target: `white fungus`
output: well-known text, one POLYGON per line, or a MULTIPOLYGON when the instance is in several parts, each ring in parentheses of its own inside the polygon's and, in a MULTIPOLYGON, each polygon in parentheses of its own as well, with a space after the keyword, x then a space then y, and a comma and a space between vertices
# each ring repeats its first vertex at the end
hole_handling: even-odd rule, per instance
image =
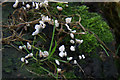
POLYGON ((68 4, 66 4, 66 7, 68 7, 68 4))
POLYGON ((80 61, 82 58, 82 56, 80 54, 79 57, 80 61))
POLYGON ((42 1, 39 5, 41 8, 43 5, 42 1))
POLYGON ((46 23, 45 25, 43 21, 39 21, 40 25, 40 26, 39 30, 40 28, 44 29, 46 25, 46 23))
POLYGON ((81 32, 83 34, 87 34, 85 32, 81 32))
POLYGON ((56 64, 59 65, 60 65, 60 62, 57 60, 55 60, 56 64))
POLYGON ((44 21, 39 21, 40 25, 36 24, 35 27, 36 31, 35 29, 35 32, 32 33, 33 36, 38 34, 40 30, 41 29, 45 28, 46 25, 42 22, 44 21))
POLYGON ((85 59, 85 57, 86 56, 82 55, 82 58, 85 59))
POLYGON ((75 47, 73 46, 71 46, 70 49, 71 51, 75 51, 75 47))
POLYGON ((39 51, 39 57, 42 57, 43 55, 43 53, 40 49, 39 51))
POLYGON ((43 57, 48 57, 49 55, 48 51, 44 51, 43 53, 43 57))
POLYGON ((59 68, 57 68, 58 73, 62 72, 61 71, 61 69, 59 68))
POLYGON ((39 4, 37 3, 35 3, 36 5, 35 9, 39 9, 39 4))
POLYGON ((33 56, 33 53, 31 53, 27 55, 26 54, 25 58, 28 58, 33 56))
POLYGON ((25 60, 25 58, 22 57, 21 60, 23 63, 25 60))
POLYGON ((26 8, 30 9, 28 8, 30 8, 30 4, 26 4, 26 8))
POLYGON ((25 58, 29 58, 29 54, 25 56, 25 58))
POLYGON ((18 46, 20 47, 18 48, 22 50, 24 48, 22 46, 18 46))
POLYGON ((48 0, 46 0, 42 3, 46 6, 48 6, 48 0))
POLYGON ((35 27, 35 29, 40 29, 40 25, 36 24, 35 27))
POLYGON ((74 44, 76 42, 74 40, 70 40, 70 43, 74 44))
POLYGON ((67 25, 69 24, 65 24, 65 25, 69 31, 72 31, 72 29, 69 29, 71 28, 67 25))
POLYGON ((76 33, 76 30, 74 30, 70 32, 75 33, 76 33))
POLYGON ((67 52, 65 52, 61 51, 59 54, 60 57, 64 57, 65 56, 66 57, 67 56, 67 52))
POLYGON ((27 47, 30 51, 32 47, 28 41, 27 43, 27 47))
POLYGON ((22 6, 23 9, 26 10, 26 7, 22 6))
POLYGON ((77 62, 78 61, 74 60, 73 64, 77 64, 77 62))
POLYGON ((29 57, 32 57, 33 55, 33 53, 31 53, 30 52, 29 57))
POLYGON ((39 32, 38 28, 36 31, 32 33, 33 36, 38 34, 39 32))
POLYGON ((16 0, 13 6, 15 9, 18 5, 19 1, 17 0, 16 0))
POLYGON ((72 33, 70 33, 70 37, 73 39, 74 38, 74 34, 72 33))
POLYGON ((25 63, 28 64, 28 60, 25 60, 25 63))
POLYGON ((78 42, 79 44, 83 43, 83 40, 77 39, 75 39, 77 44, 78 42))
POLYGON ((25 2, 22 2, 22 5, 25 5, 25 2))
POLYGON ((32 6, 35 7, 35 2, 32 2, 32 6))
POLYGON ((57 7, 58 11, 62 11, 64 9, 62 7, 58 6, 57 7))
POLYGON ((66 23, 71 23, 72 17, 69 17, 65 19, 66 23))
POLYGON ((64 52, 62 50, 59 54, 60 57, 64 57, 64 52))
POLYGON ((65 51, 65 46, 63 45, 59 47, 59 51, 65 51))
POLYGON ((59 25, 58 20, 55 20, 55 26, 58 27, 59 27, 59 25))
POLYGON ((73 57, 68 57, 67 60, 69 61, 73 59, 73 57))
POLYGON ((67 52, 64 52, 64 56, 66 57, 67 56, 67 52))

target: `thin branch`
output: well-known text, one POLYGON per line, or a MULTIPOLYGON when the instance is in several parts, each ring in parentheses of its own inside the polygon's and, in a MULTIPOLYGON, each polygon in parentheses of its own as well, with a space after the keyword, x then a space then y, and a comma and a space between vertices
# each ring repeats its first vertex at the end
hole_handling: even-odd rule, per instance
POLYGON ((85 77, 86 75, 84 71, 81 66, 77 63, 77 65, 81 70, 83 73, 85 77))

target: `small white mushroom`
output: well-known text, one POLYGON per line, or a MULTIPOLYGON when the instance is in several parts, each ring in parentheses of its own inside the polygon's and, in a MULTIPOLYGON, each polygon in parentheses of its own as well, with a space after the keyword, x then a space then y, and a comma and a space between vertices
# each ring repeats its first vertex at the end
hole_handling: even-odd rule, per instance
POLYGON ((28 60, 25 60, 25 63, 28 64, 28 60))
POLYGON ((22 5, 25 5, 25 2, 22 2, 22 5))
POLYGON ((77 64, 77 62, 78 61, 74 60, 73 64, 77 64))
POLYGON ((71 46, 70 49, 71 51, 75 51, 75 46, 71 46))
POLYGON ((62 7, 58 6, 57 7, 58 11, 62 11, 64 9, 62 7))
POLYGON ((39 9, 39 4, 37 3, 35 3, 36 5, 35 9, 39 9))
POLYGON ((56 64, 59 65, 60 65, 60 62, 57 60, 55 60, 56 64))
POLYGON ((65 25, 69 31, 72 31, 72 29, 69 29, 71 28, 67 25, 69 24, 65 24, 65 25))
POLYGON ((29 58, 29 54, 25 56, 25 58, 29 58))
POLYGON ((77 39, 75 39, 77 44, 78 42, 79 44, 83 43, 83 40, 77 39))
POLYGON ((32 6, 35 7, 35 2, 32 2, 32 6))
POLYGON ((30 52, 29 57, 32 57, 33 55, 33 53, 31 53, 30 52))
POLYGON ((74 30, 70 32, 75 33, 76 33, 76 30, 74 30))
POLYGON ((48 51, 44 51, 43 53, 43 57, 48 57, 49 55, 48 51))
POLYGON ((59 54, 60 57, 64 57, 64 52, 62 50, 59 54))
POLYGON ((82 56, 80 54, 79 57, 80 61, 82 58, 82 56))
POLYGON ((67 56, 67 52, 64 52, 64 56, 66 57, 67 56))
POLYGON ((40 28, 44 29, 46 27, 46 23, 45 25, 43 21, 39 21, 40 25, 40 26, 39 30, 40 28))
POLYGON ((59 68, 57 68, 58 73, 62 72, 61 71, 61 69, 59 68))
POLYGON ((59 54, 60 57, 64 57, 65 56, 66 57, 67 56, 67 52, 65 52, 61 51, 59 54))
POLYGON ((35 29, 40 29, 40 25, 36 24, 35 27, 35 29))
POLYGON ((73 59, 73 57, 68 57, 67 60, 69 60, 69 61, 73 59))
POLYGON ((68 4, 66 4, 66 7, 68 7, 68 4))
POLYGON ((28 8, 30 8, 30 4, 26 4, 26 8, 30 9, 28 8))
POLYGON ((85 32, 81 32, 83 34, 87 34, 85 32))
POLYGON ((45 6, 48 6, 48 0, 46 0, 43 2, 45 6))
POLYGON ((25 58, 22 57, 21 60, 23 63, 25 60, 25 58))
POLYGON ((39 32, 38 28, 36 31, 32 33, 33 36, 38 34, 39 32))
POLYGON ((30 24, 25 25, 28 26, 30 26, 30 24))
POLYGON ((41 58, 43 55, 43 53, 40 49, 39 51, 39 57, 41 58))
POLYGON ((27 43, 27 47, 30 51, 32 47, 28 41, 27 43))
POLYGON ((70 43, 74 44, 76 42, 74 40, 70 40, 70 43))
POLYGON ((66 23, 71 23, 72 17, 69 17, 65 19, 66 23))
POLYGON ((20 47, 18 48, 22 50, 24 48, 22 46, 18 46, 20 47))
POLYGON ((23 9, 26 10, 26 7, 22 6, 23 9))
POLYGON ((65 51, 65 46, 63 45, 59 47, 59 51, 65 51))
MULTIPOLYGON (((40 29, 43 28, 44 28, 45 24, 44 26, 40 25, 36 24, 35 27, 36 31, 35 29, 35 32, 32 33, 33 36, 38 34, 40 29), (42 26, 42 27, 41 28, 41 26, 42 26)), ((41 20, 41 23, 40 24, 43 22, 41 20)))
POLYGON ((82 55, 82 58, 85 59, 85 57, 86 56, 82 55))
POLYGON ((13 6, 15 9, 18 5, 19 1, 17 0, 16 0, 13 6))
POLYGON ((39 5, 41 8, 43 5, 42 1, 39 5))
POLYGON ((74 34, 72 33, 70 33, 70 36, 73 40, 74 38, 74 34))
POLYGON ((55 20, 55 26, 58 27, 59 27, 59 25, 58 20, 55 20))

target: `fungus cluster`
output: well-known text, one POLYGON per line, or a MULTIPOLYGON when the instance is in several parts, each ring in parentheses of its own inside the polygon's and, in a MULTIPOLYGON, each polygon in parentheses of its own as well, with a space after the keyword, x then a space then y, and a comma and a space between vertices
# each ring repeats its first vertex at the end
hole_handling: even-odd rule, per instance
MULTIPOLYGON (((76 50, 76 45, 74 44, 82 44, 83 42, 83 40, 77 39, 75 37, 75 33, 77 32, 76 30, 72 30, 72 28, 70 28, 70 25, 72 21, 72 17, 68 17, 63 20, 65 21, 64 25, 67 29, 69 33, 68 37, 69 35, 71 39, 70 39, 69 43, 73 44, 68 47, 64 47, 66 46, 64 44, 59 47, 59 51, 58 56, 61 58, 66 58, 67 61, 69 61, 73 60, 73 64, 77 64, 77 60, 76 59, 75 61, 73 56, 67 56, 70 54, 64 49, 69 48, 69 51, 74 53, 76 50)), ((61 25, 57 19, 55 20, 53 20, 50 16, 41 14, 40 20, 39 20, 37 24, 34 25, 34 29, 36 30, 32 33, 32 36, 36 36, 37 35, 44 29, 45 29, 46 25, 46 21, 49 25, 53 25, 51 26, 55 25, 55 28, 57 28, 61 25)), ((32 2, 32 7, 35 9, 40 9, 42 7, 47 7, 48 5, 48 1, 46 0, 43 2, 38 3, 40 2, 32 2)), ((38 54, 40 59, 42 59, 48 57, 50 53, 49 52, 45 50, 46 51, 43 51, 39 49, 39 54, 38 54)), ((28 64, 28 60, 26 59, 33 57, 33 53, 31 53, 27 55, 26 56, 21 58, 21 61, 26 63, 27 64, 28 64)), ((26 45, 20 46, 19 45, 19 49, 26 49, 31 50, 32 48, 32 47, 28 41, 27 43, 27 47, 26 45)), ((31 7, 31 5, 27 3, 26 5, 24 2, 21 4, 26 6, 22 6, 25 10, 28 9, 32 8, 31 7)), ((81 54, 83 55, 80 55, 78 56, 80 60, 83 59, 85 59, 85 55, 81 54)), ((59 66, 60 66, 60 63, 58 59, 55 59, 55 63, 59 66)), ((63 8, 59 6, 55 7, 59 10, 57 11, 62 11, 63 9, 63 8)), ((13 7, 16 8, 18 4, 18 0, 16 0, 15 5, 14 3, 13 7)), ((58 73, 60 73, 62 69, 61 68, 57 68, 58 73)), ((83 32, 81 33, 85 34, 85 32, 83 32)), ((69 6, 67 5, 66 5, 67 7, 69 6)), ((30 26, 29 24, 28 26, 30 26)))

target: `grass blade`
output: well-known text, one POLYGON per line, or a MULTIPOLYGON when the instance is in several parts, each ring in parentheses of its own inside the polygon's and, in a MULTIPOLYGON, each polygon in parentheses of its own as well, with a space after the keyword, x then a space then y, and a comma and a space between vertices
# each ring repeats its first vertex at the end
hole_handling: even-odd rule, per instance
POLYGON ((107 55, 108 57, 109 55, 106 49, 100 44, 100 45, 103 49, 107 55))
POLYGON ((51 42, 49 50, 49 54, 51 51, 52 47, 54 38, 55 30, 55 21, 54 19, 54 24, 52 36, 51 42))

